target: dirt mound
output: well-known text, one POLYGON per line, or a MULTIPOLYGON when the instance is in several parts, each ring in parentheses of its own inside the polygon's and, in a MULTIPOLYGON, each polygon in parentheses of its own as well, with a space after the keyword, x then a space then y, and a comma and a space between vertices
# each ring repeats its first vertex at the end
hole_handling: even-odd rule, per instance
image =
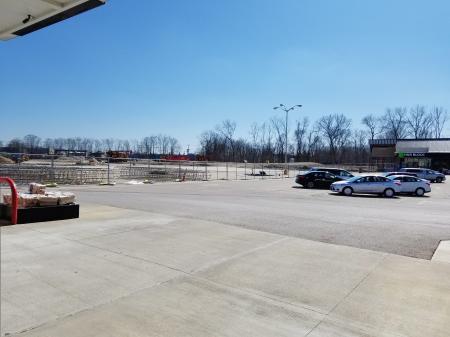
POLYGON ((0 155, 0 164, 14 164, 14 161, 6 157, 0 155))

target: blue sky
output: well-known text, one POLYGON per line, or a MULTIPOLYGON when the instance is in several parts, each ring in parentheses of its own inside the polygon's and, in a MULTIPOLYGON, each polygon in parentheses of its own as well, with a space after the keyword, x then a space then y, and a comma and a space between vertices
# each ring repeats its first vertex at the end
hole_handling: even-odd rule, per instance
POLYGON ((166 133, 177 137, 185 148, 189 143, 192 149, 198 142, 198 134, 225 119, 235 120, 238 124, 237 135, 247 136, 251 122, 267 120, 274 115, 273 106, 280 104, 304 104, 303 109, 291 115, 291 122, 306 115, 313 119, 327 113, 345 113, 357 125, 364 114, 381 113, 389 106, 440 105, 450 110, 450 1, 446 0, 339 0, 151 0, 129 1, 109 0, 105 6, 24 37, 0 43, 0 139, 5 140, 30 133, 45 137, 81 136, 103 138, 108 137, 135 139, 158 133, 166 133))

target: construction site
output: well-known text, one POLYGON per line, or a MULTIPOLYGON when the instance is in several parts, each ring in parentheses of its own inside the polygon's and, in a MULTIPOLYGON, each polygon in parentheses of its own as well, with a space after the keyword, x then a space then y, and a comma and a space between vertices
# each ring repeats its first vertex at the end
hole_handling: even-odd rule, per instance
POLYGON ((450 337, 450 182, 450 138, 444 138, 448 99, 448 5, 406 1, 349 2, 325 1, 200 1, 0 0, 0 40, 8 41, 2 53, 2 110, 6 112, 0 140, 0 337, 450 337), (246 134, 233 119, 250 128, 246 134), (417 25, 424 17, 434 25, 417 25), (289 128, 289 112, 297 119, 289 128), (424 103, 412 106, 411 97, 424 103), (226 119, 213 126, 217 117, 226 119))
MULTIPOLYGON (((19 184, 26 184, 31 182, 65 184, 102 184, 125 183, 133 180, 141 183, 173 181, 239 180, 264 179, 279 179, 293 177, 296 172, 321 164, 308 162, 296 163, 273 163, 221 162, 176 160, 164 160, 129 158, 96 157, 42 155, 20 154, 4 154, 0 158, 0 176, 7 176, 12 178, 19 184)), ((364 172, 370 172, 377 169, 366 164, 357 165, 350 164, 340 166, 349 170, 364 172)))

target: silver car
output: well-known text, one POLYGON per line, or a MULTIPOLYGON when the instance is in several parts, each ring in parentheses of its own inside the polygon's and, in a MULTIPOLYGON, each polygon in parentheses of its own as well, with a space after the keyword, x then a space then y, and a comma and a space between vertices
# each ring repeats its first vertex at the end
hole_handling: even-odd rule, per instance
POLYGON ((402 172, 414 173, 420 178, 428 180, 434 182, 440 183, 446 180, 446 179, 445 175, 439 172, 430 169, 420 168, 403 168, 399 170, 402 172))
POLYGON ((395 175, 387 177, 392 180, 401 182, 400 189, 400 193, 410 193, 414 194, 418 196, 422 196, 426 193, 432 192, 431 191, 430 181, 407 175, 395 175))
POLYGON ((382 195, 386 197, 393 197, 396 193, 400 193, 401 182, 392 180, 385 177, 372 175, 372 176, 355 177, 345 181, 339 181, 331 184, 330 189, 331 191, 341 193, 347 196, 351 196, 353 193, 370 194, 377 194, 382 195))

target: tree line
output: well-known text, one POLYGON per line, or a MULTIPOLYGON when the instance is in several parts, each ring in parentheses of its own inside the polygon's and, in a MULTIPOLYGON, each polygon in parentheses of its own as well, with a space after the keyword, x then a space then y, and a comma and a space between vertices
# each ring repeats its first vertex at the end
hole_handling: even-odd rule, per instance
MULTIPOLYGON (((305 117, 288 126, 288 142, 287 146, 288 156, 298 162, 339 163, 366 163, 369 158, 369 147, 368 140, 380 139, 425 138, 440 138, 444 136, 445 127, 449 119, 448 111, 441 107, 433 107, 429 109, 421 105, 410 107, 400 107, 388 108, 381 115, 369 114, 363 117, 359 126, 354 126, 352 120, 343 114, 327 114, 314 121, 305 117)), ((252 123, 247 137, 236 137, 237 123, 230 120, 225 120, 212 129, 203 132, 199 137, 199 154, 212 161, 284 162, 286 147, 286 137, 285 120, 280 116, 273 116, 270 120, 252 123)), ((16 152, 33 152, 40 147, 45 148, 64 149, 72 151, 103 152, 110 150, 127 151, 145 155, 166 154, 179 154, 182 146, 175 137, 161 134, 148 136, 140 140, 123 140, 111 138, 100 139, 88 138, 42 138, 31 134, 21 138, 14 138, 5 145, 16 152)))
MULTIPOLYGON (((43 139, 30 133, 22 138, 15 138, 6 143, 6 147, 11 151, 20 153, 23 152, 35 153, 40 149, 48 149, 52 148, 56 150, 60 149, 72 151, 86 151, 89 153, 104 152, 113 150, 116 151, 131 151, 134 153, 149 155, 159 154, 168 155, 178 154, 181 150, 181 146, 178 140, 174 137, 162 134, 149 136, 139 140, 126 140, 111 138, 98 139, 77 137, 71 138, 49 138, 43 139)), ((3 145, 0 141, 0 147, 3 145)))
POLYGON ((414 138, 412 139, 429 138, 441 138, 443 135, 444 128, 449 119, 448 111, 441 107, 435 107, 428 109, 422 105, 417 105, 410 108, 404 107, 388 108, 383 115, 379 116, 372 114, 367 115, 362 119, 362 123, 366 128, 371 139, 382 138, 391 139, 414 138))
MULTIPOLYGON (((296 161, 327 163, 364 163, 368 161, 369 155, 369 139, 436 138, 441 138, 449 118, 448 111, 441 107, 435 107, 428 109, 424 106, 418 105, 410 108, 404 107, 387 108, 382 115, 368 114, 361 119, 361 128, 353 127, 352 120, 343 114, 331 114, 325 115, 313 121, 306 117, 296 121, 293 126, 288 127, 288 156, 296 161)), ((255 162, 284 162, 286 147, 286 139, 285 120, 280 117, 273 117, 267 121, 252 124, 247 138, 235 137, 236 125, 234 121, 226 120, 219 124, 213 129, 203 132, 200 137, 200 152, 210 160, 221 161, 238 161, 247 160, 255 162)))
MULTIPOLYGON (((287 146, 288 156, 296 161, 309 161, 325 163, 330 162, 353 162, 357 163, 366 162, 368 158, 366 133, 361 130, 351 130, 351 120, 342 114, 330 114, 322 117, 313 123, 306 117, 296 122, 290 134, 288 126, 288 142, 287 146)), ((241 161, 246 160, 254 162, 284 162, 286 147, 286 132, 284 119, 280 117, 273 117, 267 121, 251 124, 248 138, 235 137, 236 123, 229 120, 224 121, 213 129, 203 132, 200 137, 201 154, 210 160, 219 161, 241 161)))

